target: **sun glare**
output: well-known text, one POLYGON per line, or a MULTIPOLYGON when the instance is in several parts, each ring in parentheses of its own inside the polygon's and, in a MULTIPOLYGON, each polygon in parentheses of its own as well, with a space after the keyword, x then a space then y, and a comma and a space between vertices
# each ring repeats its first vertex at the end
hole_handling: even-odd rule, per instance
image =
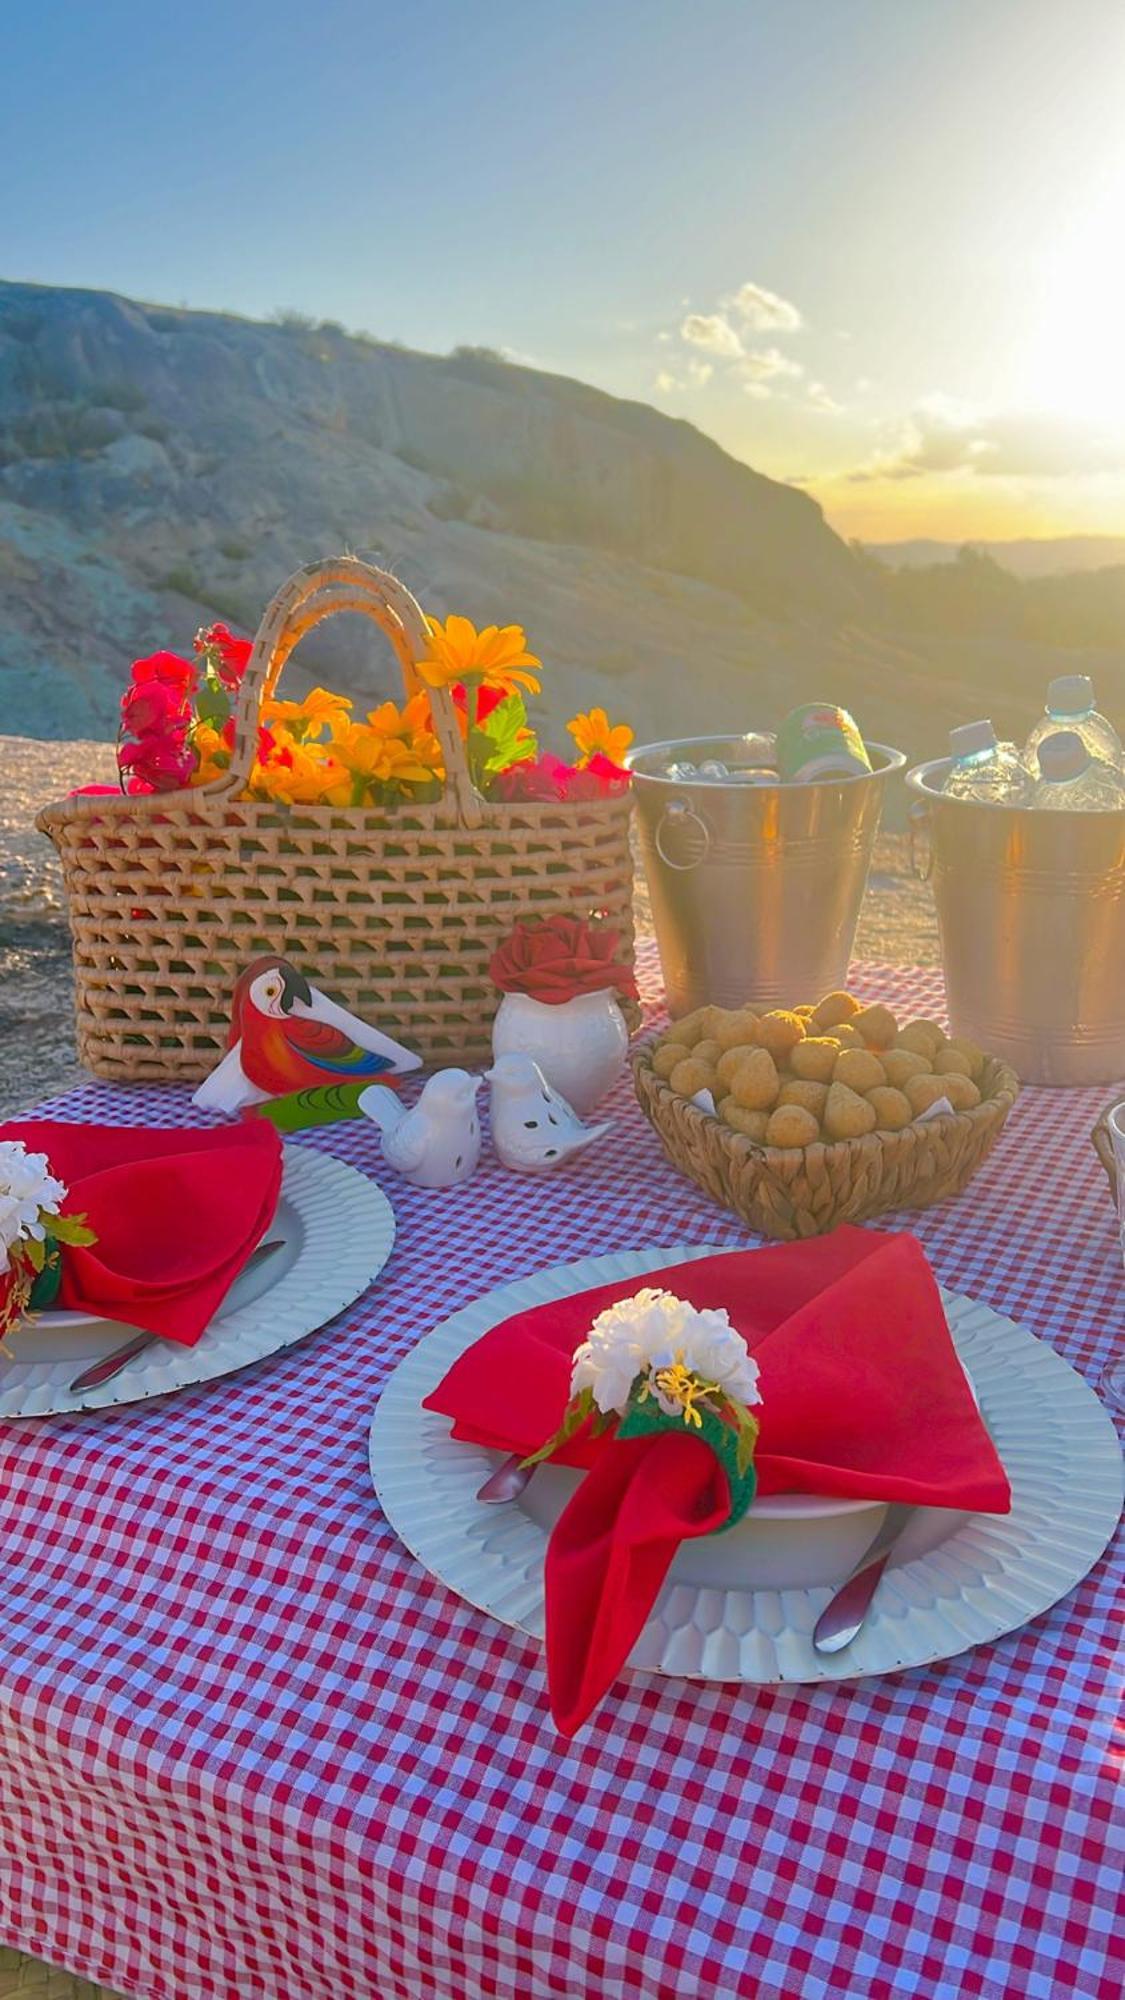
POLYGON ((1024 386, 1026 400, 1040 409, 1090 422, 1113 438, 1125 434, 1125 358, 1121 334, 1125 318, 1125 162, 1108 185, 1103 185, 1083 204, 1073 230, 1046 254, 1042 308, 1030 330, 1024 386))

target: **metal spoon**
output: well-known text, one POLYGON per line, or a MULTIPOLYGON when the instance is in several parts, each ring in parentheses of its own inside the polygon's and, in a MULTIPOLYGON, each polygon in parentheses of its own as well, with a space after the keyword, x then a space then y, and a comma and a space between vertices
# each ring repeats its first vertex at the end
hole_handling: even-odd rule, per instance
MULTIPOLYGON (((132 1360, 162 1336, 146 1331, 140 1331, 106 1355, 86 1368, 70 1383, 68 1393, 72 1394, 97 1387, 112 1379, 132 1360)), ((284 1238, 278 1238, 258 1246, 244 1268, 245 1272, 255 1269, 276 1251, 284 1246, 284 1238)))
POLYGON ((478 1501, 487 1504, 509 1502, 519 1497, 526 1487, 537 1467, 523 1465, 521 1454, 514 1454, 505 1459, 481 1486, 476 1495, 478 1501))
POLYGON ((813 1647, 820 1654, 833 1654, 842 1650, 852 1642, 860 1631, 885 1568, 902 1531, 916 1510, 906 1503, 897 1503, 888 1507, 885 1518, 878 1532, 842 1586, 837 1590, 818 1620, 813 1632, 813 1647))

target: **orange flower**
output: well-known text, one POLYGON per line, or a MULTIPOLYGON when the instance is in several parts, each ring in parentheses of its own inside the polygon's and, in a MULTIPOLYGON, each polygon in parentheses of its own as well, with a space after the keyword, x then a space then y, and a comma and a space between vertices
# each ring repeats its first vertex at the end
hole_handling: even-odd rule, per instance
POLYGON ((212 725, 201 722, 196 724, 191 735, 191 742, 198 759, 197 767, 191 778, 192 785, 199 785, 212 782, 224 774, 229 767, 230 759, 229 749, 222 736, 212 725))
POLYGON ((427 686, 448 689, 460 682, 493 687, 508 693, 519 690, 538 694, 541 682, 527 669, 538 668, 542 662, 528 651, 522 626, 488 626, 479 632, 467 618, 454 614, 445 623, 429 618, 430 652, 417 662, 417 671, 427 686))
POLYGON ((566 725, 580 752, 579 764, 585 767, 595 755, 603 755, 612 763, 620 767, 634 736, 633 730, 627 725, 611 725, 604 708, 597 707, 577 715, 566 725))
POLYGON ((338 718, 342 719, 351 708, 351 700, 321 688, 315 688, 300 702, 269 699, 261 704, 260 719, 267 727, 282 725, 298 743, 319 739, 325 728, 333 729, 338 718))

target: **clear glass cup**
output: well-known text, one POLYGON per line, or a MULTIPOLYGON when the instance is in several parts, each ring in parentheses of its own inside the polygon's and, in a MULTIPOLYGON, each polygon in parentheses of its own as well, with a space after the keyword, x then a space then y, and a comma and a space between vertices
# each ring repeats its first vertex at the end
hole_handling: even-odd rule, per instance
MULTIPOLYGON (((1118 1218, 1123 1260, 1125 1260, 1125 1101, 1112 1109, 1108 1116, 1107 1123, 1112 1142, 1116 1172, 1118 1218)), ((1125 1349, 1109 1360, 1102 1373, 1100 1383, 1102 1395, 1109 1406, 1119 1413, 1125 1414, 1125 1349)))

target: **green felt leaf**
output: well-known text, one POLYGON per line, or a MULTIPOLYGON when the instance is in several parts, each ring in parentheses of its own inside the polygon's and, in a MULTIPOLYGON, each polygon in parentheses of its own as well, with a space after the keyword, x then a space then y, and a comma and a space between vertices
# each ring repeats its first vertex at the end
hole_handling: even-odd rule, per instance
POLYGON ((556 1431, 538 1450, 521 1461, 522 1466, 529 1467, 540 1463, 550 1457, 553 1452, 569 1441, 595 1411, 592 1388, 586 1387, 569 1402, 560 1425, 556 1431))
POLYGON ((58 1242, 80 1247, 92 1244, 98 1240, 96 1232, 88 1225, 86 1215, 61 1215, 53 1218, 48 1234, 58 1242))
POLYGON ((617 1431, 620 1438, 666 1432, 685 1431, 707 1443, 718 1458, 727 1474, 731 1500, 731 1510, 723 1530, 736 1524, 747 1513, 756 1492, 757 1478, 753 1462, 753 1452, 758 1432, 757 1421, 731 1403, 725 1404, 735 1421, 727 1424, 714 1410, 700 1407, 700 1428, 684 1423, 682 1417, 666 1415, 653 1396, 641 1401, 639 1385, 635 1383, 626 1412, 617 1431))
POLYGON ((46 1259, 46 1243, 36 1239, 29 1239, 23 1243, 21 1247, 23 1258, 37 1273, 42 1272, 46 1259))
POLYGON ((54 1304, 61 1286, 62 1270, 62 1257, 58 1246, 49 1239, 43 1247, 46 1253, 44 1264, 33 1282, 28 1301, 28 1310, 34 1312, 44 1311, 54 1304))

